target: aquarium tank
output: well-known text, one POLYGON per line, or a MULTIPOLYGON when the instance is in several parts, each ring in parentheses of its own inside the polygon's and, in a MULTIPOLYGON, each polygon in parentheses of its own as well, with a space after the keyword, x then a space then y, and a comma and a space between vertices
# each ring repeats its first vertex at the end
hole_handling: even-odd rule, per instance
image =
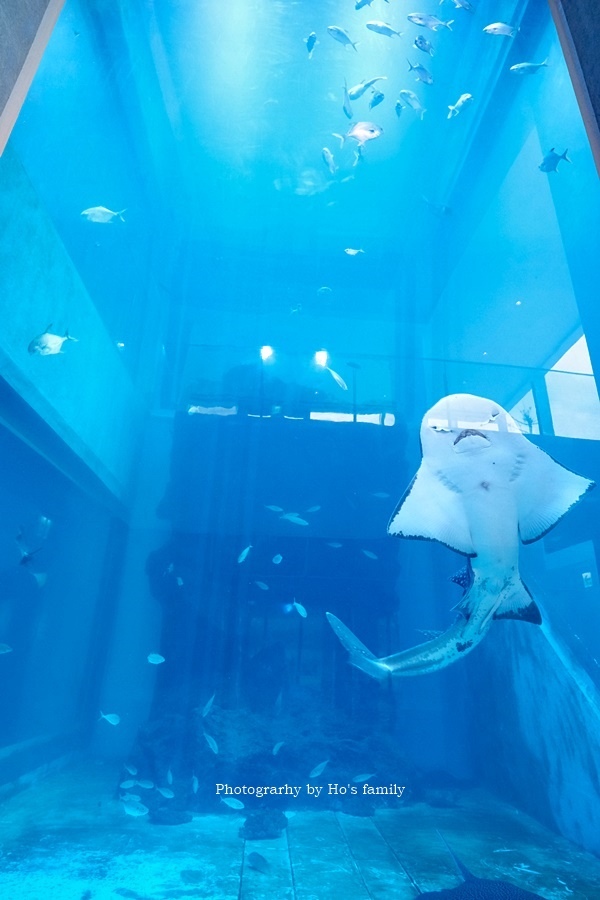
POLYGON ((600 156, 597 10, 592 0, 229 0, 0 0, 0 898, 8 900, 262 900, 532 900, 600 900, 600 495, 599 306, 600 156))

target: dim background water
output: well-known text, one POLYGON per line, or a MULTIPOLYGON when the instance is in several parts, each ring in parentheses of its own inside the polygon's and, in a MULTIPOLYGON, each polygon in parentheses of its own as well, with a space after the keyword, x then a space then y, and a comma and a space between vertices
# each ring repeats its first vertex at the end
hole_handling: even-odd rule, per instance
POLYGON ((460 592, 447 580, 463 564, 456 554, 438 545, 388 539, 386 523, 420 462, 418 431, 423 412, 446 393, 468 392, 491 398, 513 412, 526 434, 564 465, 597 480, 600 430, 593 364, 600 354, 596 266, 600 205, 598 180, 562 53, 544 1, 480 0, 475 15, 423 0, 422 10, 455 20, 453 31, 429 32, 408 23, 406 0, 355 12, 349 3, 116 3, 67 1, 12 136, 6 158, 19 163, 100 316, 94 323, 73 303, 56 316, 50 304, 27 297, 32 332, 19 336, 23 347, 50 322, 78 338, 60 358, 36 359, 36 379, 56 378, 52 391, 69 407, 73 433, 85 428, 100 441, 92 461, 2 387, 6 420, 20 425, 3 431, 0 636, 14 651, 0 658, 3 783, 78 753, 119 763, 129 758, 159 783, 173 769, 179 810, 220 811, 213 782, 295 783, 328 757, 330 780, 345 783, 361 771, 407 785, 407 799, 451 805, 464 787, 483 787, 585 847, 598 853, 598 531, 597 498, 591 494, 542 541, 522 551, 523 573, 545 613, 544 632, 522 623, 498 623, 475 654, 441 673, 382 686, 349 667, 323 613, 335 612, 380 656, 421 642, 424 630, 445 630, 460 592), (386 100, 370 113, 368 93, 354 104, 354 120, 372 120, 384 129, 354 168, 352 140, 341 151, 332 133, 346 131, 342 85, 378 75, 386 100), (33 566, 19 566, 15 532, 34 533, 40 515, 53 523, 33 566), (96 205, 125 210, 124 221, 102 227, 82 220, 81 210, 96 205), (427 108, 423 121, 407 107, 398 119, 393 106, 401 89, 413 89, 427 108), (406 33, 392 40, 365 30, 364 22, 382 17, 406 33), (325 26, 336 23, 361 42, 356 53, 329 38, 325 26), (491 20, 521 25, 515 40, 482 34, 491 20), (537 169, 551 147, 570 153, 555 175, 537 169), (322 347, 350 389, 344 392, 312 356, 322 347), (511 75, 510 65, 549 58, 549 66, 533 77, 511 75), (118 486, 105 473, 103 453, 129 462, 118 486), (432 69, 434 85, 416 84, 405 59, 432 69), (446 110, 467 90, 475 100, 450 122, 446 110), (268 504, 306 516, 308 527, 281 520, 268 504), (433 60, 410 45, 419 33, 436 46, 433 60), (189 415, 191 407, 237 409, 237 415, 189 415), (341 168, 332 178, 320 156, 327 145, 341 168), (310 61, 303 40, 314 29, 320 40, 310 61), (100 710, 122 716, 116 729, 98 719, 100 710), (198 711, 216 691, 215 707, 204 723, 198 711), (217 738, 221 753, 210 753, 202 729, 217 738), (167 659, 156 668, 145 659, 153 651, 167 659), (262 345, 274 347, 274 359, 261 362, 262 345), (308 610, 305 620, 290 605, 295 599, 308 610), (33 572, 48 574, 39 589, 33 572))

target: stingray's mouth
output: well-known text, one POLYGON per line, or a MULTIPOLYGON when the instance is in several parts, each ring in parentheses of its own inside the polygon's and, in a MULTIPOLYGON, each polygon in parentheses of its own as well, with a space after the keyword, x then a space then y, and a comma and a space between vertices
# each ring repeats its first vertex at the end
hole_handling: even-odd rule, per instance
POLYGON ((479 437, 489 443, 489 438, 484 434, 482 432, 475 429, 465 429, 460 432, 456 438, 453 443, 455 447, 464 439, 470 437, 479 437))

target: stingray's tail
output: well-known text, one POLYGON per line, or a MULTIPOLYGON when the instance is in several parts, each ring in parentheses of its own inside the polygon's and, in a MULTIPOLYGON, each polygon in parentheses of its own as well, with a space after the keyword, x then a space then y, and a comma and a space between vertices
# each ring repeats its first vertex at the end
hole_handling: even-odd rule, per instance
POLYGON ((389 667, 381 660, 376 657, 335 615, 327 612, 326 616, 333 630, 350 656, 349 663, 367 674, 379 680, 383 680, 391 674, 389 667))

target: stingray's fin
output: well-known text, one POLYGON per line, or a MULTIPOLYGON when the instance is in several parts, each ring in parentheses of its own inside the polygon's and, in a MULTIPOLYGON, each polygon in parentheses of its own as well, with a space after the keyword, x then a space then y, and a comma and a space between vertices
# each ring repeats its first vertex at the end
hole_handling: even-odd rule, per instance
POLYGON ((436 829, 438 835, 445 845, 453 860, 460 874, 465 882, 474 881, 478 880, 458 858, 440 831, 436 829))
POLYGON ((383 680, 391 674, 389 668, 376 657, 335 615, 326 611, 326 616, 333 630, 346 650, 349 652, 349 663, 377 680, 383 680))
POLYGON ((388 526, 388 534, 409 538, 436 540, 457 551, 469 555, 474 555, 475 551, 472 542, 469 528, 460 495, 442 482, 423 461, 418 471, 393 514, 388 526))

